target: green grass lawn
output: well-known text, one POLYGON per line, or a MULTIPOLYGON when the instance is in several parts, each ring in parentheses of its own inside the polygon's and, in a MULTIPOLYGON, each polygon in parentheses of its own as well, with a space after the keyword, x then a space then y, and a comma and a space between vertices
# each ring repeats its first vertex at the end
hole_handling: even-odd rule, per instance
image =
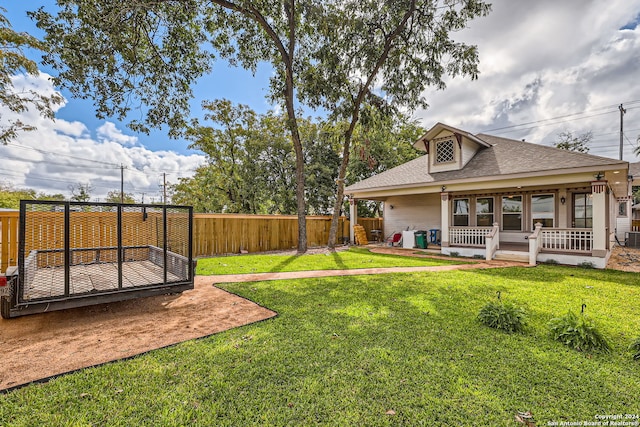
POLYGON ((0 395, 0 425, 98 425, 307 426, 311 425, 412 426, 515 426, 514 412, 532 410, 538 427, 554 422, 597 421, 597 415, 629 414, 640 415, 640 365, 626 348, 640 333, 640 274, 541 265, 535 268, 514 268, 277 281, 224 285, 229 290, 279 312, 273 319, 146 354, 131 360, 101 366, 0 395), (610 340, 612 354, 582 354, 548 338, 546 322, 570 309, 579 312, 581 303, 587 303, 586 311, 610 340), (525 333, 511 335, 482 326, 476 319, 477 312, 500 291, 503 299, 528 308, 529 326, 525 333))
POLYGON ((306 271, 313 270, 331 270, 388 267, 429 266, 460 264, 465 264, 465 261, 433 258, 422 258, 372 253, 369 249, 352 247, 348 250, 326 254, 300 255, 251 255, 229 256, 198 259, 196 274, 202 275, 238 274, 249 273, 280 272, 306 271))

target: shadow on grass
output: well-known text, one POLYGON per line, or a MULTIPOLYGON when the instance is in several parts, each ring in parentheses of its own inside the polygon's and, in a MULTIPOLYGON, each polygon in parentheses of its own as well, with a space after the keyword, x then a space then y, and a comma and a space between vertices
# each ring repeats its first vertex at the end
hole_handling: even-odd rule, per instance
POLYGON ((348 269, 348 268, 341 258, 339 253, 334 250, 330 252, 332 257, 338 268, 344 270, 348 269))
POLYGON ((294 255, 287 257, 283 257, 283 260, 279 263, 269 270, 269 272, 282 272, 285 267, 289 265, 297 259, 301 255, 294 255))

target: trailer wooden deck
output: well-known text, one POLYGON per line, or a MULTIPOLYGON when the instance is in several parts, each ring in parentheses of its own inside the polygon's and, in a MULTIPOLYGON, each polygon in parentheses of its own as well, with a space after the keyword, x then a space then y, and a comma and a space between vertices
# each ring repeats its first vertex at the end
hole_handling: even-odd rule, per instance
MULTIPOLYGON (((98 263, 100 264, 76 265, 70 267, 69 295, 89 294, 99 292, 106 292, 118 290, 118 263, 98 263)), ((25 287, 22 299, 26 301, 65 296, 65 272, 64 267, 36 268, 32 282, 25 287)), ((148 260, 142 261, 123 262, 122 288, 130 288, 146 286, 154 284, 160 284, 164 282, 164 269, 148 260)), ((167 271, 167 283, 177 282, 183 279, 167 271)))

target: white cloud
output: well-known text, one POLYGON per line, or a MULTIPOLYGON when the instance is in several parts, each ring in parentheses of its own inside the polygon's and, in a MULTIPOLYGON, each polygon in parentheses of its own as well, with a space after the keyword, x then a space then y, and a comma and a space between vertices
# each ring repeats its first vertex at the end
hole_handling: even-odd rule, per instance
MULTIPOLYGON (((516 2, 505 0, 495 0, 489 16, 470 23, 469 28, 456 36, 459 40, 479 46, 481 74, 476 82, 459 78, 450 80, 445 91, 428 90, 425 94, 430 105, 428 110, 415 112, 427 129, 439 121, 474 132, 489 130, 530 122, 538 123, 488 133, 550 145, 561 131, 570 130, 577 134, 592 130, 595 136, 591 148, 591 154, 617 157, 619 146, 619 114, 617 104, 640 100, 640 87, 637 83, 637 74, 640 67, 640 28, 620 30, 623 26, 634 21, 640 11, 640 0, 614 0, 607 2, 572 0, 561 2, 546 0, 531 2, 516 2), (559 120, 556 125, 540 121, 581 112, 588 113, 559 120)), ((640 130, 640 102, 628 105, 625 117, 625 160, 634 161, 640 160, 631 154, 640 130)))
MULTIPOLYGON (((196 167, 204 162, 204 155, 184 155, 169 151, 153 151, 139 144, 136 136, 126 135, 111 122, 106 122, 96 130, 97 138, 92 138, 89 130, 82 122, 57 119, 53 121, 42 117, 32 109, 18 116, 22 121, 37 127, 35 131, 21 133, 17 139, 5 146, 0 146, 0 158, 4 159, 0 173, 0 181, 48 193, 61 193, 69 197, 69 186, 88 183, 93 189, 91 193, 93 199, 104 199, 108 191, 120 190, 120 165, 124 165, 124 191, 134 195, 139 202, 145 194, 145 202, 160 202, 162 174, 167 172, 167 182, 176 183, 178 178, 192 175, 196 167)), ((53 93, 51 82, 42 75, 38 77, 19 76, 21 87, 30 87, 42 93, 53 93)), ((17 118, 16 114, 2 108, 0 116, 4 120, 17 118)))
POLYGON ((121 130, 117 129, 116 125, 112 122, 107 121, 101 126, 96 129, 98 137, 101 141, 113 141, 125 146, 132 146, 138 144, 138 138, 134 136, 129 135, 125 135, 121 130))

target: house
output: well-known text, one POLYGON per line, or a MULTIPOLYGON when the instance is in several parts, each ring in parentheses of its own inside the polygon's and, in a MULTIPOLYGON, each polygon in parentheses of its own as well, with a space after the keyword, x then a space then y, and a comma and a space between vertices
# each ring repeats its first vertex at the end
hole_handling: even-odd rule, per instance
POLYGON ((344 192, 350 199, 352 224, 357 224, 357 199, 384 201, 384 236, 404 230, 437 230, 442 254, 456 253, 466 256, 480 256, 490 259, 511 254, 532 264, 552 260, 566 264, 590 263, 599 268, 604 268, 616 238, 622 242, 631 225, 631 178, 628 162, 560 149, 484 134, 475 135, 439 122, 414 143, 414 147, 425 152, 423 156, 347 187, 344 192))

